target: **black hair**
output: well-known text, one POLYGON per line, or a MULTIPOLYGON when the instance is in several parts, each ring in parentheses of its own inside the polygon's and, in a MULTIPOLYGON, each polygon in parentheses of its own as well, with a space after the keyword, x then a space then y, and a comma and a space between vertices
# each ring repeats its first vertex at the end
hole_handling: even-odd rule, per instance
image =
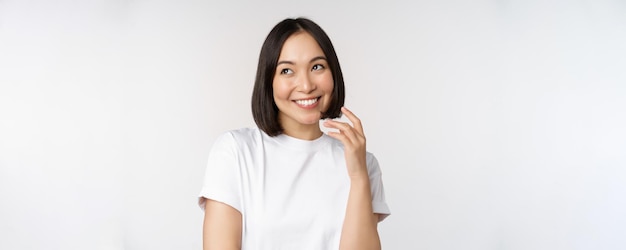
POLYGON ((304 18, 298 18, 294 19, 288 18, 277 24, 269 33, 262 46, 259 58, 256 77, 252 97, 252 112, 256 125, 267 134, 271 136, 275 136, 282 133, 283 129, 278 120, 278 109, 273 96, 273 80, 276 72, 277 64, 283 45, 288 38, 292 35, 299 32, 306 32, 314 38, 324 53, 332 74, 334 85, 331 99, 328 110, 322 114, 322 119, 331 118, 337 118, 341 116, 341 108, 344 104, 345 96, 345 88, 341 68, 335 51, 330 39, 320 26, 308 19, 304 18))

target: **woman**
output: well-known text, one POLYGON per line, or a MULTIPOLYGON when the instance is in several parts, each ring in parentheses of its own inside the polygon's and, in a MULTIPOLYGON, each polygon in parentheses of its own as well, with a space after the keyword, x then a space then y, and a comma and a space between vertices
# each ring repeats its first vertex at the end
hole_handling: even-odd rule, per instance
POLYGON ((252 100, 253 115, 258 128, 239 129, 225 133, 217 139, 211 151, 199 203, 205 212, 203 239, 205 249, 381 249, 376 224, 390 213, 385 201, 380 170, 375 157, 366 151, 365 139, 361 122, 352 112, 342 107, 344 102, 344 82, 337 57, 329 38, 319 26, 306 18, 285 19, 276 25, 268 35, 261 50, 252 100), (352 124, 331 120, 344 113, 352 124), (322 124, 334 131, 323 134, 318 121, 328 118, 322 124))

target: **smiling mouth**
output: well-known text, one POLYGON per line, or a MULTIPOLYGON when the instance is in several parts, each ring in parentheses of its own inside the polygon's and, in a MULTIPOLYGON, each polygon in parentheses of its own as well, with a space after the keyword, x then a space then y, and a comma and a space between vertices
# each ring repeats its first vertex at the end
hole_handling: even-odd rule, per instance
POLYGON ((308 99, 294 100, 294 102, 298 105, 303 107, 307 107, 315 105, 319 101, 320 97, 315 97, 317 98, 308 99))

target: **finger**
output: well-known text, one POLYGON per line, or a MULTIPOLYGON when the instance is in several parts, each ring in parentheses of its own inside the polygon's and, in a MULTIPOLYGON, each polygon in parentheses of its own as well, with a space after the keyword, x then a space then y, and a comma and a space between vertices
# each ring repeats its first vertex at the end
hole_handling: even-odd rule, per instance
POLYGON ((342 111, 346 116, 353 124, 353 125, 356 130, 356 131, 360 133, 360 135, 364 136, 364 133, 362 125, 360 119, 349 110, 345 107, 342 107, 342 111))
POLYGON ((327 131, 327 135, 336 139, 340 141, 343 145, 346 150, 353 148, 353 144, 354 145, 352 142, 345 133, 329 131, 328 133, 327 131))
POLYGON ((341 133, 350 134, 354 135, 355 133, 354 129, 349 123, 332 120, 328 120, 324 122, 324 126, 329 128, 333 128, 339 130, 341 133))
POLYGON ((328 135, 342 142, 342 144, 346 145, 350 145, 350 142, 346 135, 342 133, 337 132, 333 132, 331 131, 326 133, 328 134, 328 135))
POLYGON ((357 142, 358 140, 357 136, 357 132, 355 132, 353 127, 349 124, 347 123, 330 120, 326 120, 323 125, 325 126, 325 127, 337 129, 343 134, 347 136, 347 138, 353 142, 357 142))

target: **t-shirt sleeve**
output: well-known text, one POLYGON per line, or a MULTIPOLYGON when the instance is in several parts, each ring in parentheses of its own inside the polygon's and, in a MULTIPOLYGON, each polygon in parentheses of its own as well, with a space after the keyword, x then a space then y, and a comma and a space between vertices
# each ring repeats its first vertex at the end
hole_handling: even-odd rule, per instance
POLYGON ((376 158, 372 154, 368 154, 368 170, 369 174, 371 191, 372 195, 372 204, 374 213, 380 214, 379 222, 383 220, 391 214, 385 198, 385 195, 382 178, 382 173, 380 169, 379 164, 376 158))
POLYGON ((204 178, 203 184, 198 201, 199 206, 204 210, 206 199, 211 199, 228 205, 236 209, 241 212, 241 203, 240 169, 237 152, 237 144, 234 137, 231 133, 226 133, 217 138, 210 152, 204 178))

